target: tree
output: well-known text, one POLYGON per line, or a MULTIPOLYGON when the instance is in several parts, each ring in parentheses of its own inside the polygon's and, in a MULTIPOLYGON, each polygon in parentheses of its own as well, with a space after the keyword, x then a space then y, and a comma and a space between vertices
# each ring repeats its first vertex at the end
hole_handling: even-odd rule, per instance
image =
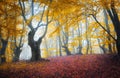
MULTIPOLYGON (((14 43, 12 43, 14 47, 13 48, 13 52, 14 52, 13 56, 13 60, 14 62, 19 61, 20 54, 22 51, 21 47, 22 49, 23 46, 24 36, 26 33, 25 34, 25 30, 26 32, 24 23, 23 21, 23 26, 19 33, 19 35, 18 33, 15 37, 14 35, 13 38, 14 43)), ((12 48, 12 47, 11 46, 11 48, 12 48)))
POLYGON ((78 43, 79 43, 77 48, 80 55, 81 53, 82 55, 82 26, 80 22, 80 24, 78 23, 77 27, 78 25, 78 37, 81 39, 78 39, 78 43))
POLYGON ((111 0, 110 5, 110 7, 106 6, 105 7, 105 8, 107 11, 110 17, 112 22, 115 29, 116 35, 117 36, 116 41, 116 46, 118 53, 119 56, 120 54, 120 22, 119 18, 118 13, 116 10, 116 7, 118 7, 114 4, 119 3, 119 0, 114 1, 116 0, 111 0), (118 1, 118 2, 117 3, 117 1, 118 1))
POLYGON ((14 32, 20 31, 14 28, 20 23, 15 20, 18 18, 19 14, 19 7, 15 2, 11 2, 4 0, 6 1, 1 1, 0 4, 1 5, 0 8, 0 17, 1 15, 0 22, 1 20, 0 27, 0 38, 1 44, 0 55, 1 61, 2 63, 6 62, 6 58, 5 54, 6 50, 10 37, 14 34, 16 34, 14 32))
POLYGON ((42 60, 40 47, 42 40, 45 36, 47 32, 48 26, 48 24, 52 21, 48 19, 50 18, 48 16, 49 12, 49 9, 50 1, 49 3, 48 1, 49 5, 47 6, 41 3, 37 2, 33 0, 30 0, 30 1, 26 3, 23 1, 23 2, 20 0, 19 0, 20 8, 21 6, 22 15, 24 19, 24 20, 27 24, 30 29, 29 33, 28 34, 28 43, 31 48, 32 52, 32 56, 31 60, 34 61, 42 60), (34 36, 39 29, 41 27, 46 27, 42 29, 44 29, 44 33, 41 35, 37 41, 34 40, 34 36), (30 12, 27 14, 31 16, 29 18, 27 18, 26 11, 27 10, 30 12), (37 20, 37 25, 35 26, 34 27, 33 22, 34 22, 36 21, 36 17, 38 21, 37 20), (35 11, 35 9, 36 7, 39 8, 37 11, 39 12, 37 14, 35 11), (41 8, 42 8, 42 12, 40 9, 41 8), (29 7, 27 5, 28 3, 29 7), (43 23, 44 22, 46 23, 43 23))

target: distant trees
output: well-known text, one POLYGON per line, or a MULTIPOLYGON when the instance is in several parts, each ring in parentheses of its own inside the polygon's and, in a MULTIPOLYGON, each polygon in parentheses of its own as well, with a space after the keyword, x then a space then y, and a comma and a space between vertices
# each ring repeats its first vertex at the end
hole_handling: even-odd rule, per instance
MULTIPOLYGON (((104 8, 105 10, 104 3, 107 4, 104 2, 107 2, 108 6, 111 2, 112 1, 100 1, 102 0, 98 1, 95 1, 95 2, 91 0, 90 1, 86 1, 84 2, 84 0, 83 1, 83 2, 74 0, 73 2, 72 0, 66 1, 68 0, 64 1, 62 0, 58 2, 53 0, 52 2, 53 6, 50 7, 54 9, 55 7, 56 6, 60 9, 55 11, 55 9, 54 11, 55 15, 59 14, 59 15, 61 14, 64 18, 65 16, 69 17, 70 20, 72 18, 73 21, 73 17, 74 18, 77 18, 75 17, 80 18, 75 20, 78 21, 78 19, 80 23, 81 20, 79 19, 83 19, 82 17, 85 15, 82 13, 86 12, 84 13, 89 17, 87 18, 92 18, 90 17, 91 15, 94 16, 96 23, 98 23, 99 26, 104 30, 107 35, 106 36, 110 37, 113 39, 107 38, 109 39, 105 41, 109 41, 108 45, 105 46, 106 49, 108 47, 110 52, 112 51, 111 47, 115 46, 111 43, 115 41, 114 40, 116 41, 115 37, 113 35, 114 32, 112 31, 108 31, 110 30, 113 29, 111 25, 110 24, 112 23, 110 23, 109 23, 110 27, 110 29, 109 28, 107 24, 107 23, 108 19, 109 21, 110 22, 110 20, 105 16, 106 21, 107 20, 106 22, 105 20, 106 24, 106 25, 101 23, 104 21, 99 20, 100 19, 99 15, 101 14, 99 13, 103 11, 104 8), (59 4, 63 3, 64 3, 62 7, 61 8, 59 4), (74 9, 72 8, 71 7, 72 4, 74 7, 74 9), (76 5, 76 6, 74 5, 75 3, 76 5), (58 11, 61 10, 61 12, 58 11), (66 6, 68 7, 63 7, 66 6), (67 4, 68 3, 70 4, 67 4), (84 4, 85 3, 87 4, 84 4), (93 3, 95 4, 92 4, 93 3)), ((92 45, 90 41, 89 40, 90 44, 90 48, 91 50, 89 51, 93 51, 92 50, 91 44, 92 45)), ((115 0, 115 5, 118 6, 119 6, 116 2, 115 0)), ((95 27, 96 26, 93 26, 93 30, 95 27)), ((90 22, 91 25, 91 20, 89 20, 90 22)), ((72 21, 70 22, 69 23, 71 23, 71 22, 73 23, 72 21)), ((69 25, 70 27, 71 25, 69 24, 69 25)), ((92 38, 89 39, 92 40, 92 38)), ((61 19, 63 19, 62 17, 61 19)), ((99 32, 98 34, 100 34, 99 32)), ((107 39, 106 37, 105 39, 107 39)), ((108 17, 108 14, 107 15, 108 17)), ((56 20, 56 17, 55 18, 56 20)), ((103 44, 104 46, 104 43, 103 44)), ((115 48, 114 49, 115 51, 115 48)))
POLYGON ((68 47, 69 47, 69 42, 68 44, 69 40, 69 35, 68 30, 66 31, 62 30, 63 37, 62 38, 62 43, 63 41, 62 47, 66 53, 67 55, 71 55, 71 53, 68 47))
MULTIPOLYGON (((73 19, 77 18, 75 17, 83 19, 83 16, 86 16, 87 14, 88 18, 91 18, 92 15, 92 17, 101 28, 109 35, 107 38, 110 42, 110 38, 109 37, 110 37, 114 40, 116 41, 116 47, 119 55, 120 53, 120 30, 119 32, 120 28, 119 13, 118 7, 119 8, 120 5, 118 4, 119 2, 119 0, 114 0, 104 1, 100 0, 96 1, 90 0, 89 1, 83 0, 82 1, 76 0, 72 1, 74 0, 65 0, 67 1, 61 0, 56 0, 58 1, 52 0, 52 6, 49 6, 54 9, 52 10, 56 15, 56 16, 60 14, 64 16, 62 17, 66 17, 66 16, 70 18, 68 19, 75 18, 73 19), (103 24, 102 26, 101 20, 98 19, 101 11, 104 10, 108 13, 106 13, 107 15, 105 16, 106 19, 106 20, 109 20, 113 23, 113 26, 115 30, 116 36, 116 38, 113 36, 109 30, 107 21, 104 21, 106 22, 106 28, 103 24), (106 16, 107 16, 111 17, 109 18, 111 19, 107 19, 108 18, 106 16), (55 7, 59 8, 60 9, 55 9, 55 7), (61 3, 62 5, 62 6, 60 5, 61 3), (73 6, 75 7, 70 7, 73 6)), ((112 51, 111 46, 110 44, 108 45, 110 53, 112 51)), ((46 4, 45 1, 44 3, 46 4)), ((76 20, 77 22, 77 19, 76 20)))

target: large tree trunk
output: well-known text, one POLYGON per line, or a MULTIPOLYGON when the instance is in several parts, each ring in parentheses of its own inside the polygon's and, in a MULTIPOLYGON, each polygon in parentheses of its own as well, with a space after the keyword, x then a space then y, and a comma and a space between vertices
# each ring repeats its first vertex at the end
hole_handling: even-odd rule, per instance
POLYGON ((113 25, 114 26, 117 38, 116 41, 116 46, 118 53, 119 56, 120 54, 120 23, 119 18, 114 5, 114 1, 112 1, 111 6, 111 10, 107 10, 108 13, 112 21, 113 25))
POLYGON ((1 63, 7 62, 6 61, 5 53, 8 42, 7 40, 3 40, 2 38, 2 47, 0 52, 1 58, 1 63))
POLYGON ((41 59, 41 54, 40 47, 40 43, 39 45, 37 41, 33 41, 33 45, 30 45, 32 52, 32 56, 31 60, 33 61, 37 61, 41 59))
POLYGON ((118 55, 120 55, 120 36, 119 38, 117 38, 116 42, 117 52, 118 50, 118 55))
POLYGON ((35 32, 34 31, 30 31, 28 37, 28 43, 31 48, 31 49, 32 54, 31 61, 36 61, 41 60, 41 54, 40 45, 42 41, 42 38, 41 38, 37 41, 34 40, 34 36, 35 32))

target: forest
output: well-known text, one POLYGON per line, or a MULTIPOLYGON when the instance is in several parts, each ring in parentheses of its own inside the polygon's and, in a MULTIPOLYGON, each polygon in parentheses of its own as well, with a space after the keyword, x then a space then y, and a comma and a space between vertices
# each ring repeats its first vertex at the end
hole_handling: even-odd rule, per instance
POLYGON ((120 78, 120 0, 0 0, 0 78, 120 78))

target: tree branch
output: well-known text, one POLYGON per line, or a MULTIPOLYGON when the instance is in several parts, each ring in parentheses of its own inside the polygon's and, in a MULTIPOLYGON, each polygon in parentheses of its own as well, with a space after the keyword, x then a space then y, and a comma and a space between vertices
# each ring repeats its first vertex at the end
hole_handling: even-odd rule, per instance
MULTIPOLYGON (((23 1, 22 4, 20 0, 19 0, 19 4, 21 8, 23 18, 26 23, 27 23, 27 18, 25 16, 25 5, 23 1)), ((32 30, 33 30, 33 28, 31 24, 31 23, 27 26, 32 30)))
POLYGON ((116 39, 110 34, 111 33, 106 30, 108 29, 105 29, 105 27, 101 25, 101 24, 96 18, 93 14, 91 14, 92 16, 102 29, 106 31, 108 35, 109 34, 111 38, 112 36, 112 39, 116 41, 116 39))

